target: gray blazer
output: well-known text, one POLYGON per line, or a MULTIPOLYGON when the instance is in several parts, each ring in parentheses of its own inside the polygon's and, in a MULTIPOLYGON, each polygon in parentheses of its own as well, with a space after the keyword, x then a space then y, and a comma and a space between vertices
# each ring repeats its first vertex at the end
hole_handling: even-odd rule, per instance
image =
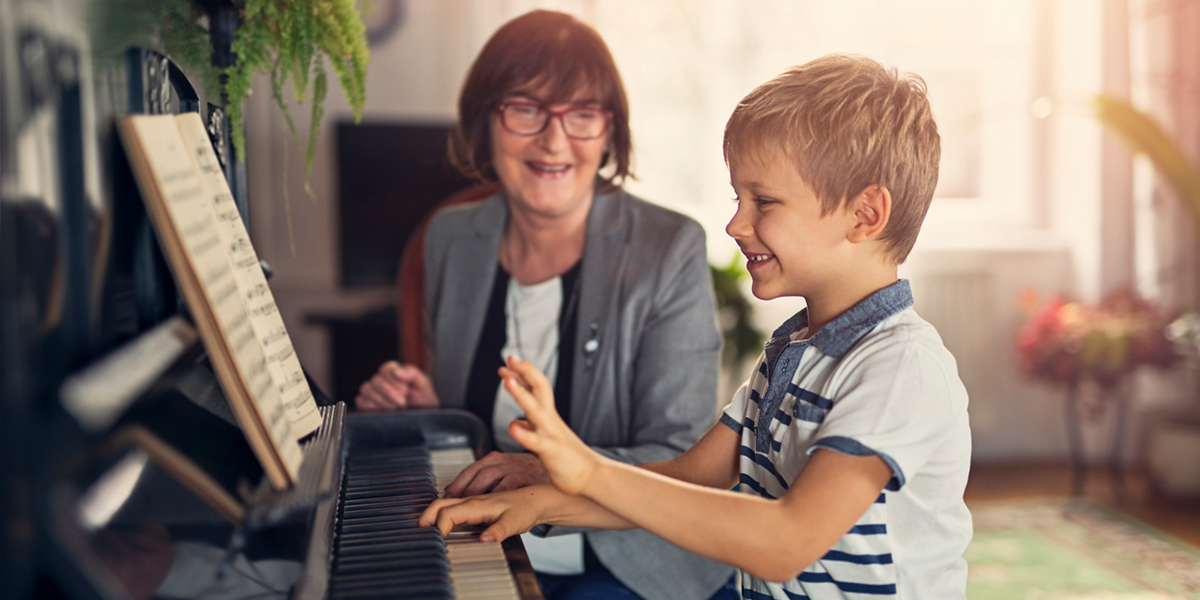
MULTIPOLYGON (((588 218, 583 256, 573 371, 570 425, 586 443, 605 455, 632 465, 672 458, 696 443, 714 422, 720 343, 703 229, 691 219, 618 190, 595 196, 588 218)), ((464 408, 467 380, 482 329, 508 211, 501 192, 478 203, 449 207, 432 218, 425 241, 426 303, 431 334, 431 378, 444 407, 464 408)), ((619 579, 646 600, 693 600, 707 598, 733 573, 731 568, 688 553, 642 530, 626 531, 584 530, 597 558, 619 579)), ((551 534, 567 532, 552 527, 551 534)))

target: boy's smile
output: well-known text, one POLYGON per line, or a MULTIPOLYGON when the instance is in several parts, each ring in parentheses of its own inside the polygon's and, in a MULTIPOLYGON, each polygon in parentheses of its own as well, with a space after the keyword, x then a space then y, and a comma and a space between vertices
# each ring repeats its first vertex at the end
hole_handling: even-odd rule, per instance
POLYGON ((760 300, 787 296, 807 296, 846 274, 840 268, 848 249, 847 232, 854 224, 854 215, 842 207, 822 216, 820 199, 789 162, 779 159, 763 161, 748 157, 731 166, 731 182, 737 195, 738 209, 726 229, 747 258, 747 268, 753 279, 752 291, 760 300))

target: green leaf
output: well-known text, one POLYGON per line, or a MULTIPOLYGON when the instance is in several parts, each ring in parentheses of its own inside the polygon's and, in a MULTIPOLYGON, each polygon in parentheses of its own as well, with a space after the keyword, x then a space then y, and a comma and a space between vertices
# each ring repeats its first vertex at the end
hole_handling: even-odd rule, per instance
POLYGON ((327 88, 324 60, 332 67, 352 109, 357 123, 361 118, 365 102, 365 81, 369 55, 365 27, 353 0, 246 0, 242 6, 242 23, 235 35, 232 49, 235 56, 235 64, 225 70, 226 111, 231 121, 235 151, 240 160, 245 160, 242 104, 250 92, 250 83, 256 73, 270 73, 273 98, 283 114, 294 139, 299 143, 299 135, 288 109, 283 90, 290 78, 294 100, 299 105, 307 100, 312 103, 306 155, 306 190, 311 172, 327 88))
POLYGON ((1153 118, 1120 99, 1104 95, 1095 96, 1094 102, 1098 120, 1133 152, 1147 157, 1162 177, 1169 183, 1200 225, 1200 173, 1174 141, 1153 118))
POLYGON ((314 67, 316 74, 313 84, 313 90, 312 111, 305 160, 305 189, 310 197, 316 198, 308 184, 315 156, 317 136, 320 130, 320 122, 323 115, 323 103, 326 93, 326 73, 319 57, 315 62, 314 67))

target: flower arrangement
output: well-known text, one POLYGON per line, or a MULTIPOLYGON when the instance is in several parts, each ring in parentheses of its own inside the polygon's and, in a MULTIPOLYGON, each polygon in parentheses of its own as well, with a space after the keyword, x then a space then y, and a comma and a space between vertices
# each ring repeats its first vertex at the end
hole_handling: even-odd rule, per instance
POLYGON ((1180 357, 1175 344, 1167 338, 1166 329, 1170 321, 1155 304, 1142 298, 1130 289, 1119 289, 1095 305, 1074 301, 1055 294, 1042 303, 1034 291, 1023 292, 1022 303, 1030 319, 1019 331, 1017 341, 1019 360, 1023 372, 1030 378, 1063 384, 1074 384, 1088 378, 1103 386, 1114 385, 1141 365, 1164 368, 1174 365, 1180 357))

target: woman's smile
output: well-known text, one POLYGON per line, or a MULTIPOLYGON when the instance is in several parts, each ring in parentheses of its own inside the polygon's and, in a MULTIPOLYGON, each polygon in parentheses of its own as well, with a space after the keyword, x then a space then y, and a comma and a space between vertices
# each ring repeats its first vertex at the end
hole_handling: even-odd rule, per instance
POLYGON ((571 167, 571 164, 561 163, 553 163, 534 161, 526 161, 526 165, 538 176, 553 179, 562 178, 571 167))

